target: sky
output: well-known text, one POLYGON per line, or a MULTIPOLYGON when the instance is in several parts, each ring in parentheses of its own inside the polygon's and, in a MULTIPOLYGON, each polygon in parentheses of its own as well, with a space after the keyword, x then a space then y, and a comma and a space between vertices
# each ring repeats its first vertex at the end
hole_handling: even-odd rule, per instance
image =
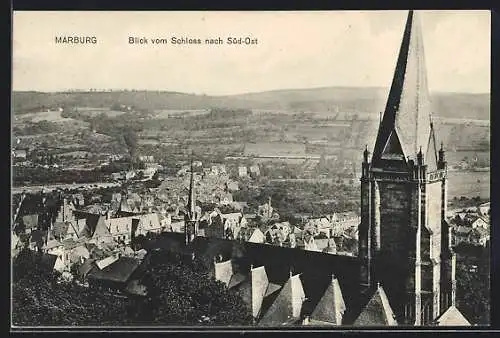
MULTIPOLYGON (((366 87, 390 87, 408 11, 324 11, 302 12, 38 12, 13 12, 13 90, 59 91, 63 90, 114 89, 163 90, 210 95, 227 95, 280 89, 326 87, 331 86, 366 87), (204 39, 221 37, 225 43, 221 45, 171 45, 171 37, 204 39), (78 45, 58 44, 54 40, 58 36, 95 36, 98 43, 78 45), (227 45, 227 37, 248 37, 259 40, 256 45, 227 45), (149 40, 147 45, 129 44, 129 37, 143 37, 149 40), (163 38, 169 40, 167 44, 153 45, 150 39, 163 38)), ((419 15, 422 25, 429 90, 435 92, 490 93, 490 11, 420 11, 419 15)))

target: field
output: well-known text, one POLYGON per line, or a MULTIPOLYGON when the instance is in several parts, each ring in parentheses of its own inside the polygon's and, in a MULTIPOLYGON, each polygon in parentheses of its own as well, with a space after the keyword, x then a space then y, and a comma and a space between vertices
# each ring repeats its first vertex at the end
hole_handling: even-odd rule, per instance
POLYGON ((259 155, 263 156, 284 155, 305 155, 305 145, 298 143, 272 142, 260 142, 258 143, 246 143, 244 151, 245 155, 259 155))
POLYGON ((479 196, 482 198, 486 199, 490 198, 490 172, 474 172, 454 171, 449 173, 448 198, 451 199, 454 197, 460 198, 461 196, 470 197, 468 198, 479 196))

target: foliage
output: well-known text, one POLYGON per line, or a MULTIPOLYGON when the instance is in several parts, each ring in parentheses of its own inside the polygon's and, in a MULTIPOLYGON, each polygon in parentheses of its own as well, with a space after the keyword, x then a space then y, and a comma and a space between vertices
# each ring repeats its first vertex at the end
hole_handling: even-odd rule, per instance
POLYGON ((74 283, 58 283, 58 274, 52 271, 52 267, 43 263, 42 256, 24 249, 13 262, 13 324, 19 326, 58 325, 112 325, 143 324, 152 325, 156 324, 171 325, 227 325, 250 324, 251 318, 239 295, 229 292, 222 283, 209 278, 207 266, 200 260, 183 260, 180 255, 167 254, 163 252, 152 257, 151 264, 142 279, 148 290, 148 297, 126 297, 95 288, 87 288, 74 283))
POLYGON ((143 283, 149 290, 149 298, 144 300, 149 311, 141 314, 141 321, 152 322, 160 324, 177 324, 230 325, 243 325, 251 323, 251 316, 238 295, 228 291, 222 283, 208 277, 208 269, 204 262, 198 259, 184 258, 180 255, 162 252, 151 258, 151 265, 143 278, 143 283))
POLYGON ((295 213, 312 214, 318 216, 322 216, 338 212, 357 211, 359 208, 359 188, 341 183, 329 183, 301 181, 281 181, 279 182, 270 182, 267 184, 259 184, 259 187, 246 185, 248 186, 243 185, 240 190, 233 193, 233 199, 240 201, 247 201, 251 209, 257 208, 258 206, 267 202, 270 196, 272 200, 272 205, 283 218, 291 219, 295 213))
POLYGON ((126 313, 132 303, 125 299, 100 293, 95 290, 86 288, 73 283, 58 283, 57 274, 53 273, 51 267, 44 264, 41 256, 28 250, 23 250, 13 262, 13 279, 12 302, 13 307, 12 320, 14 325, 22 326, 55 325, 73 326, 78 325, 112 325, 123 324, 127 322, 126 313))
POLYGON ((61 130, 60 126, 56 123, 44 120, 37 122, 30 122, 21 128, 16 126, 13 130, 16 135, 34 135, 52 133, 56 132, 60 132, 61 130))
POLYGON ((489 250, 484 248, 468 246, 462 246, 456 250, 460 250, 457 255, 457 269, 456 273, 457 287, 457 305, 467 319, 473 324, 486 325, 490 325, 490 281, 489 250))
POLYGON ((14 186, 18 185, 22 185, 27 182, 31 184, 65 183, 71 184, 72 183, 88 183, 105 181, 107 177, 101 172, 94 170, 65 170, 53 168, 48 168, 38 167, 34 168, 28 167, 16 167, 13 171, 13 182, 14 186))

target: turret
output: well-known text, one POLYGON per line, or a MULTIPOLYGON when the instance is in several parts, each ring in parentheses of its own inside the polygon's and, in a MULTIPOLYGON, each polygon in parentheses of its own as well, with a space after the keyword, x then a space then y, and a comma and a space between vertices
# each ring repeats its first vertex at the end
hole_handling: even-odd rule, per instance
POLYGON ((422 166, 423 164, 423 158, 422 147, 420 146, 419 152, 417 154, 417 161, 418 165, 422 166))

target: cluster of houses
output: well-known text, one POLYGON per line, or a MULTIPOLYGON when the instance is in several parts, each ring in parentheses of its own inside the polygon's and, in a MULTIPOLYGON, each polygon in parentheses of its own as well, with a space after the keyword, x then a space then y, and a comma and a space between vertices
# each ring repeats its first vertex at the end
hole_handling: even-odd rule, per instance
MULTIPOLYGON (((70 279, 76 278, 88 284, 98 282, 102 285, 109 285, 124 284, 121 289, 125 289, 131 278, 143 264, 147 253, 144 249, 134 250, 131 245, 132 238, 150 233, 159 233, 165 230, 169 222, 170 218, 157 213, 147 213, 139 212, 130 206, 127 199, 123 198, 116 212, 95 208, 85 208, 81 200, 74 196, 74 199, 62 198, 58 201, 54 196, 49 197, 37 196, 22 196, 19 205, 15 210, 14 223, 12 234, 12 248, 14 256, 21 249, 26 247, 35 252, 39 252, 52 259, 52 268, 60 272, 63 278, 70 279)), ((140 292, 140 286, 134 284, 132 290, 140 292)))
POLYGON ((269 202, 259 207, 257 215, 234 212, 223 213, 217 207, 214 211, 205 213, 200 219, 198 235, 204 237, 212 237, 278 246, 333 254, 354 255, 357 241, 357 229, 360 219, 355 213, 341 213, 319 218, 311 218, 307 220, 300 226, 294 226, 289 221, 279 222, 279 216, 269 202))
POLYGON ((250 178, 255 178, 260 176, 260 167, 256 164, 255 164, 248 167, 246 166, 239 166, 238 169, 238 177, 241 178, 247 178, 252 177, 250 178))
POLYGON ((490 240, 490 203, 488 202, 472 208, 467 208, 457 212, 448 220, 452 228, 452 239, 455 246, 459 245, 463 243, 471 245, 486 247, 490 240))

